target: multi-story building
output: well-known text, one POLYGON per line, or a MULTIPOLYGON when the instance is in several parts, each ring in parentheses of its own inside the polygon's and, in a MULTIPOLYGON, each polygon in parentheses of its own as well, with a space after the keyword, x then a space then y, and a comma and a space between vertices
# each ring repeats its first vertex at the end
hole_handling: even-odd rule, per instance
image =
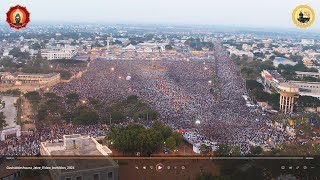
POLYGON ((254 56, 254 54, 252 52, 239 50, 235 49, 237 50, 228 49, 228 50, 231 56, 233 53, 234 55, 239 56, 245 55, 249 57, 249 58, 253 58, 254 56))
POLYGON ((39 84, 48 84, 55 83, 60 81, 60 73, 41 74, 32 74, 22 73, 24 74, 19 74, 17 77, 17 81, 21 82, 23 84, 34 84, 32 83, 39 84))
POLYGON ((304 45, 314 45, 314 40, 312 39, 301 39, 301 44, 304 45))
POLYGON ((113 153, 108 147, 100 144, 92 137, 82 136, 78 134, 73 135, 63 135, 63 142, 42 142, 40 145, 40 150, 41 156, 51 157, 53 158, 47 158, 45 162, 48 167, 67 167, 70 169, 66 170, 59 168, 51 169, 49 172, 52 180, 58 180, 118 180, 118 164, 108 156, 113 153), (82 156, 88 157, 89 155, 89 159, 85 160, 79 160, 79 157, 84 157, 82 156), (53 157, 66 157, 59 159, 53 157), (102 159, 95 159, 93 158, 104 158, 102 159))
MULTIPOLYGON (((276 70, 263 70, 261 73, 262 79, 263 77, 263 82, 266 86, 271 87, 277 91, 277 92, 281 92, 280 85, 282 83, 289 83, 293 85, 297 86, 298 90, 297 94, 301 95, 302 96, 310 96, 315 97, 320 99, 320 82, 316 82, 298 81, 288 81, 283 78, 276 70)), ((309 73, 311 72, 299 72, 296 74, 300 74, 300 76, 306 76, 305 73, 309 73)), ((310 74, 314 76, 318 76, 318 73, 312 73, 310 74)))
POLYGON ((42 85, 53 84, 59 82, 61 78, 59 73, 40 74, 31 74, 27 73, 13 74, 6 72, 7 73, 3 73, 1 77, 1 83, 10 84, 14 84, 18 85, 25 84, 35 84, 42 85))
POLYGON ((73 49, 52 49, 48 50, 41 50, 41 56, 49 60, 60 59, 70 59, 74 57, 77 53, 77 51, 73 49))
POLYGON ((295 73, 296 73, 298 77, 309 77, 320 78, 320 73, 318 72, 309 72, 295 71, 295 73))

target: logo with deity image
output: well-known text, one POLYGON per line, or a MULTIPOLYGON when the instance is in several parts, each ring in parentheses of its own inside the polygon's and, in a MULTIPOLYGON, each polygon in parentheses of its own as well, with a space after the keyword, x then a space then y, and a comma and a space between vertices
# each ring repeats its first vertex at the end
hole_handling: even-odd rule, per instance
POLYGON ((18 30, 22 28, 25 28, 30 21, 30 14, 26 8, 19 5, 17 5, 15 6, 10 8, 8 12, 7 13, 7 21, 12 29, 13 28, 14 28, 18 30))
POLYGON ((292 19, 295 25, 300 28, 307 28, 311 26, 314 23, 315 19, 315 15, 314 10, 310 7, 306 5, 300 5, 295 8, 292 14, 292 19))

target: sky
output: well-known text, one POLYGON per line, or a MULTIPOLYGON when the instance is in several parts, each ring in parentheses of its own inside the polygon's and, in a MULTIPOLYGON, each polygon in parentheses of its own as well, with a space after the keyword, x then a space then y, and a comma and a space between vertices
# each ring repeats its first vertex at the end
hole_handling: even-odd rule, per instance
POLYGON ((192 24, 215 25, 226 25, 237 26, 260 27, 296 28, 291 19, 291 14, 295 7, 301 4, 306 4, 312 7, 316 14, 316 21, 310 29, 320 29, 320 20, 319 16, 320 8, 320 0, 1 0, 0 5, 0 22, 6 19, 5 14, 11 6, 18 4, 26 6, 31 14, 31 23, 42 22, 55 22, 68 23, 72 22, 79 23, 83 22, 98 23, 132 23, 175 24, 192 24))

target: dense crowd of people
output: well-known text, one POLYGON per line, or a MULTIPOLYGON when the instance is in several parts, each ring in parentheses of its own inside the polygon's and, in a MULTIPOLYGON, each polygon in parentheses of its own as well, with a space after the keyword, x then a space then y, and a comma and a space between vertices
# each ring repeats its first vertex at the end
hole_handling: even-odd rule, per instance
POLYGON ((57 94, 62 95, 72 92, 78 93, 84 98, 95 98, 107 104, 123 99, 130 95, 136 95, 149 104, 153 108, 159 112, 161 120, 175 129, 186 129, 190 131, 194 131, 206 137, 209 141, 240 146, 243 153, 247 153, 249 149, 249 141, 257 136, 257 132, 266 125, 267 117, 252 111, 245 105, 245 101, 242 96, 248 94, 245 85, 236 66, 224 51, 219 43, 216 42, 215 51, 208 54, 205 59, 193 60, 184 59, 148 60, 112 60, 100 59, 91 63, 89 70, 82 78, 73 81, 67 84, 58 84, 53 89, 57 94), (217 97, 213 94, 215 92, 219 93, 217 97), (199 124, 194 123, 198 121, 199 124))
MULTIPOLYGON (((99 100, 107 106, 113 103, 126 98, 130 95, 136 95, 152 107, 158 111, 160 115, 159 119, 176 130, 182 129, 199 134, 199 136, 193 136, 190 141, 195 143, 204 142, 209 142, 209 144, 226 144, 240 146, 242 155, 250 152, 250 142, 256 138, 269 121, 267 116, 263 116, 255 111, 251 111, 246 105, 243 97, 247 92, 244 82, 236 66, 224 51, 220 43, 216 42, 214 52, 210 52, 206 58, 189 60, 190 59, 158 60, 114 60, 98 59, 91 62, 87 72, 80 77, 75 79, 68 83, 60 83, 50 89, 57 94, 64 97, 71 92, 79 94, 83 99, 87 99, 91 98, 99 100)), ((103 131, 99 131, 99 125, 84 127, 49 127, 42 129, 38 129, 35 135, 35 141, 53 141, 61 139, 62 135, 75 133, 93 136, 104 135, 103 131)), ((286 139, 278 136, 275 140, 282 141, 286 139)), ((33 147, 32 144, 27 147, 33 147)), ((18 152, 10 150, 9 152, 18 152)), ((29 152, 33 152, 31 148, 29 152)))
POLYGON ((80 134, 86 136, 97 137, 106 136, 106 126, 100 124, 84 126, 85 125, 81 125, 63 124, 65 125, 43 127, 33 130, 27 134, 24 134, 19 137, 10 138, 5 141, 0 142, 0 155, 7 156, 32 156, 39 155, 40 151, 40 142, 47 142, 51 143, 58 142, 63 142, 63 135, 80 134))

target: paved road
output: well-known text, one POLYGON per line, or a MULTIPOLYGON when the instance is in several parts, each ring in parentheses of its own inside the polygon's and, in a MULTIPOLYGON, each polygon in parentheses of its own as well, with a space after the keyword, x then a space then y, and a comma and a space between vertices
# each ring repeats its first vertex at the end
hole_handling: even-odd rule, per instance
POLYGON ((13 103, 19 98, 17 97, 7 96, 3 96, 2 98, 5 102, 5 108, 3 109, 2 110, 4 114, 6 117, 6 121, 8 124, 8 126, 3 129, 11 128, 16 126, 15 120, 17 115, 17 110, 13 103))

